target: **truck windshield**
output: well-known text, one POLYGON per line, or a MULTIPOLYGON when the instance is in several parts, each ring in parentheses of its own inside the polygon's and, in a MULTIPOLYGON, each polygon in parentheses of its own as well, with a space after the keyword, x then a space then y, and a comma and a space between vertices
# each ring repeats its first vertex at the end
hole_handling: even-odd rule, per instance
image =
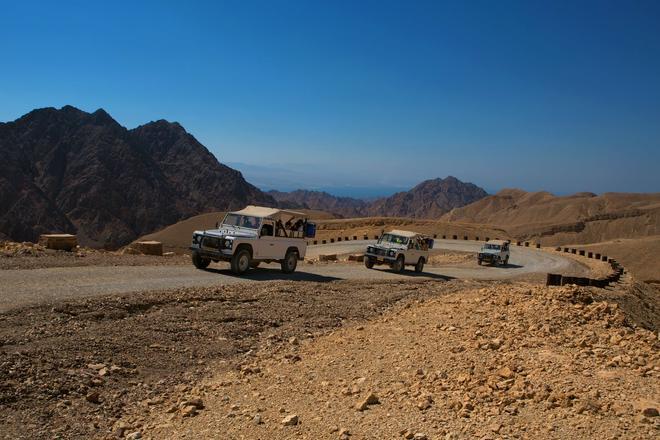
POLYGON ((260 218, 252 216, 248 216, 232 213, 228 213, 225 217, 222 223, 225 225, 247 228, 252 229, 258 229, 260 222, 260 218))
POLYGON ((484 249, 496 250, 500 250, 500 245, 492 244, 485 244, 484 247, 484 249))
POLYGON ((397 235, 386 233, 379 239, 378 243, 392 243, 396 244, 407 245, 407 244, 409 240, 407 237, 404 237, 397 235))

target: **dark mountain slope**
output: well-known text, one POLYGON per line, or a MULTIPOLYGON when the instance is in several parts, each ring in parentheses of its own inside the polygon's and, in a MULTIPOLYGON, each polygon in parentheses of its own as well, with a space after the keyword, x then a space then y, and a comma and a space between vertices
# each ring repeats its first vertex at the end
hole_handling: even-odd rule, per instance
POLYGON ((125 244, 139 236, 201 212, 239 208, 249 203, 273 205, 275 201, 244 180, 240 173, 223 165, 202 145, 178 124, 159 120, 129 131, 121 126, 102 109, 90 114, 69 106, 60 109, 48 108, 36 110, 13 122, 0 124, 0 232, 15 240, 35 240, 40 233, 57 231, 77 232, 81 244, 113 248, 125 244))

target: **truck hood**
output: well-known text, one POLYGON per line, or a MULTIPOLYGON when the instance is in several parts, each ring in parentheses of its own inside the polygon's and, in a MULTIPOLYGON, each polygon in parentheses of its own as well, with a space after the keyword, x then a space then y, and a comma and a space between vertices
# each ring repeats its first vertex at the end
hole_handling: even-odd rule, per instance
POLYGON ((492 249, 481 249, 479 252, 479 253, 484 254, 499 255, 500 253, 500 251, 492 249))
POLYGON ((391 249, 402 250, 406 250, 408 246, 404 245, 401 245, 393 243, 380 243, 376 244, 370 246, 377 248, 389 250, 391 249))
POLYGON ((223 238, 223 237, 236 238, 257 238, 257 231, 241 228, 223 226, 217 229, 212 229, 201 231, 195 231, 194 234, 198 234, 223 238))

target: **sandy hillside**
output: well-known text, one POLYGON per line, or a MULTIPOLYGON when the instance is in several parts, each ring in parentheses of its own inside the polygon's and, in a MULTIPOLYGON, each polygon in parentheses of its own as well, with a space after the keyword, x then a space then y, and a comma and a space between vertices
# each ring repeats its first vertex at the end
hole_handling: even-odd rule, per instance
POLYGON ((379 235, 384 230, 399 229, 410 230, 430 235, 437 234, 440 238, 443 234, 450 238, 455 234, 461 239, 467 235, 471 240, 478 236, 482 239, 487 238, 504 237, 506 233, 504 229, 466 223, 391 217, 369 217, 365 218, 323 220, 318 222, 317 239, 326 239, 340 237, 348 237, 352 239, 356 235, 360 240, 366 233, 372 240, 375 235, 379 235))
POLYGON ((634 238, 660 234, 660 193, 638 194, 616 193, 607 193, 597 196, 591 193, 580 193, 569 196, 558 197, 547 192, 528 192, 513 189, 505 190, 464 207, 455 209, 443 216, 441 220, 487 224, 506 229, 513 236, 523 238, 540 238, 544 244, 591 243, 604 241, 616 238, 634 238))
POLYGON ((647 281, 652 281, 656 283, 660 283, 660 235, 635 239, 619 239, 586 245, 574 245, 582 249, 590 250, 605 254, 617 260, 627 269, 634 273, 639 279, 647 281))

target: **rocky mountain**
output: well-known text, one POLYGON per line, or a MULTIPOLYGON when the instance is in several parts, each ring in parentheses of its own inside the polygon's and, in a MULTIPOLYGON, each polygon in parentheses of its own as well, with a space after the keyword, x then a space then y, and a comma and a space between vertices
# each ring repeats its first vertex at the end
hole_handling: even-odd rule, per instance
POLYGON ((115 248, 129 242, 139 236, 199 213, 240 208, 250 203, 274 206, 275 200, 244 180, 240 172, 223 165, 201 144, 179 124, 160 120, 129 130, 121 126, 103 110, 88 113, 69 106, 60 109, 48 108, 35 110, 12 122, 0 124, 0 235, 19 241, 38 239, 38 234, 57 231, 77 233, 81 244, 90 246, 115 248))
POLYGON ((364 216, 369 205, 367 201, 348 197, 338 197, 322 191, 297 190, 291 192, 269 191, 268 194, 275 198, 281 206, 293 209, 317 209, 333 213, 347 218, 364 216))
POLYGON ((485 190, 471 183, 465 183, 452 176, 448 176, 444 179, 438 178, 424 181, 408 191, 397 193, 389 197, 376 200, 371 203, 367 212, 371 216, 405 217, 424 218, 437 218, 454 208, 464 206, 483 198, 488 195, 485 190))
POLYGON ((270 191, 268 194, 274 197, 278 202, 287 204, 292 208, 300 208, 324 210, 347 217, 381 216, 394 217, 437 218, 454 208, 466 205, 486 197, 487 193, 482 189, 471 183, 465 183, 454 177, 450 176, 444 179, 439 178, 425 181, 408 191, 397 193, 391 196, 368 202, 363 200, 345 197, 336 197, 324 192, 300 190, 289 192, 270 191))

